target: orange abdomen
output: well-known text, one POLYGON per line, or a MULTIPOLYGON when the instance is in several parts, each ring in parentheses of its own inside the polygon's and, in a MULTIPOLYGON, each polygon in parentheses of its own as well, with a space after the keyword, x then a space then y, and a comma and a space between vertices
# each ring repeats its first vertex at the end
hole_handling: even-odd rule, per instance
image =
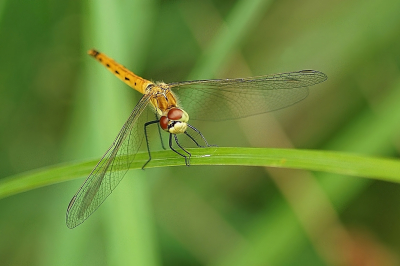
POLYGON ((154 84, 150 81, 142 78, 136 75, 132 72, 127 69, 123 66, 115 61, 104 54, 97 51, 93 49, 88 51, 88 54, 92 56, 96 59, 120 79, 128 85, 144 95, 146 87, 150 84, 154 84))

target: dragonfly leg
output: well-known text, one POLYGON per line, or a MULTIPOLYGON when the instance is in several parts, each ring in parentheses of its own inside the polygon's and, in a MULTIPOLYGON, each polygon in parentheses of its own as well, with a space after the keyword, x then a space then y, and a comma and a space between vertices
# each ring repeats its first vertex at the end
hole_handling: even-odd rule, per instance
MULTIPOLYGON (((158 130, 161 143, 162 148, 165 150, 166 150, 163 140, 161 132, 161 128, 159 122, 158 124, 158 130)), ((156 111, 155 116, 157 121, 158 121, 160 120, 156 111)))
POLYGON ((169 145, 171 149, 171 150, 185 158, 185 163, 188 167, 190 165, 190 161, 191 153, 186 150, 180 145, 177 137, 176 134, 170 134, 169 141, 169 145), (179 147, 187 154, 189 155, 187 156, 179 152, 173 148, 172 141, 172 135, 174 135, 174 137, 175 141, 178 146, 179 147))
POLYGON ((152 124, 158 123, 159 125, 159 121, 158 120, 147 122, 144 125, 144 131, 146 142, 149 158, 142 167, 143 170, 147 164, 151 161, 151 154, 150 150, 148 137, 147 130, 147 126, 151 125, 152 124))
MULTIPOLYGON (((189 127, 197 133, 203 140, 206 145, 206 147, 210 147, 215 146, 217 145, 210 145, 203 135, 198 129, 193 126, 189 124, 186 125, 189 127)), ((189 133, 185 132, 186 135, 199 147, 205 147, 198 144, 198 143, 189 133)))
POLYGON ((198 147, 205 147, 201 145, 186 131, 184 133, 184 134, 188 136, 198 147))

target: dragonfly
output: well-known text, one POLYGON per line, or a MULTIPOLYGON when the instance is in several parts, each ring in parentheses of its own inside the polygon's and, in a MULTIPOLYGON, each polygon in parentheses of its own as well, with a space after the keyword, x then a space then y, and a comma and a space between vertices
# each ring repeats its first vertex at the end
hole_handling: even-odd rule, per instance
POLYGON ((313 70, 307 70, 246 78, 198 80, 169 83, 149 81, 138 76, 106 55, 92 48, 88 53, 126 84, 142 94, 141 98, 134 108, 114 141, 71 200, 67 208, 66 219, 67 226, 72 229, 85 221, 105 200, 122 180, 145 138, 149 157, 143 168, 151 160, 151 156, 147 134, 147 127, 154 124, 169 134, 169 147, 176 153, 184 158, 186 165, 190 164, 191 153, 184 148, 178 141, 177 135, 184 134, 199 147, 210 146, 199 130, 189 123, 189 117, 194 120, 203 120, 220 121, 247 117, 280 109, 290 106, 306 98, 309 93, 308 87, 325 81, 327 77, 324 73, 313 70), (142 113, 149 108, 156 117, 151 121, 142 113), (173 148, 173 141, 179 148, 173 148))

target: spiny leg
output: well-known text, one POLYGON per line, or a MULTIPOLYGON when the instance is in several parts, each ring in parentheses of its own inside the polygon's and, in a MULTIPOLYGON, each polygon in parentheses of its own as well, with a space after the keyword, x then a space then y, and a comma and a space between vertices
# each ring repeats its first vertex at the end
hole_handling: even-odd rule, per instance
POLYGON ((148 137, 147 132, 147 126, 151 125, 152 124, 159 123, 159 121, 158 120, 147 122, 144 125, 144 131, 146 142, 149 158, 146 162, 142 167, 143 170, 147 164, 151 161, 151 154, 150 150, 148 137))
POLYGON ((169 146, 171 149, 171 150, 185 158, 185 163, 188 167, 190 165, 190 161, 191 153, 190 153, 182 147, 179 143, 176 135, 174 134, 170 134, 169 141, 169 146), (172 135, 174 135, 174 137, 175 141, 180 148, 189 155, 189 157, 179 152, 173 148, 172 141, 172 135))
MULTIPOLYGON (((186 125, 189 127, 197 133, 198 133, 205 143, 207 147, 213 146, 217 146, 215 145, 210 145, 203 135, 198 129, 193 126, 189 124, 186 125)), ((185 132, 186 135, 193 140, 195 144, 199 147, 204 147, 200 145, 199 145, 197 141, 194 140, 194 139, 189 133, 185 132)))
POLYGON ((190 134, 186 131, 183 133, 188 136, 198 147, 203 147, 205 146, 201 146, 190 134))
MULTIPOLYGON (((165 148, 161 132, 161 128, 159 122, 158 124, 158 130, 161 143, 161 145, 164 151, 165 150, 167 149, 165 148)), ((158 121, 160 120, 157 114, 157 113, 156 111, 155 116, 157 121, 158 121)))
POLYGON ((176 143, 183 151, 189 155, 188 157, 185 157, 185 162, 188 167, 190 164, 191 153, 186 150, 186 149, 181 146, 178 140, 178 139, 177 135, 174 135, 174 138, 176 143))

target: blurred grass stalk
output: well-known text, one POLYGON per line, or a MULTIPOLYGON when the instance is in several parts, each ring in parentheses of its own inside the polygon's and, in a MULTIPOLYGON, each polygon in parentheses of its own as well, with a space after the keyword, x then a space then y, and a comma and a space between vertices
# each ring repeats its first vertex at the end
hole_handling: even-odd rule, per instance
MULTIPOLYGON (((95 48, 110 55, 117 59, 125 58, 124 63, 131 63, 139 74, 147 48, 156 8, 155 1, 102 1, 82 2, 84 7, 88 11, 88 15, 84 16, 83 49, 82 53, 85 69, 81 77, 80 91, 76 97, 76 107, 70 137, 66 145, 72 143, 81 153, 75 154, 74 158, 91 157, 97 157, 105 152, 114 139, 129 115, 135 103, 132 92, 98 63, 85 54, 88 49, 95 48)), ((102 209, 97 215, 102 215, 105 222, 102 226, 94 226, 96 221, 95 215, 88 221, 73 231, 69 230, 65 233, 68 240, 59 244, 65 248, 57 249, 54 258, 55 265, 60 265, 60 258, 69 257, 70 250, 75 250, 74 254, 80 254, 81 258, 76 258, 77 262, 88 261, 87 254, 78 251, 87 250, 88 245, 105 232, 105 239, 101 241, 105 246, 105 254, 101 254, 107 259, 106 265, 159 265, 159 254, 155 238, 154 223, 151 213, 149 189, 145 174, 137 171, 133 179, 131 173, 127 173, 120 190, 107 200, 102 209)), ((67 260, 67 264, 71 265, 71 261, 67 260)), ((96 261, 95 256, 92 261, 96 261)))

